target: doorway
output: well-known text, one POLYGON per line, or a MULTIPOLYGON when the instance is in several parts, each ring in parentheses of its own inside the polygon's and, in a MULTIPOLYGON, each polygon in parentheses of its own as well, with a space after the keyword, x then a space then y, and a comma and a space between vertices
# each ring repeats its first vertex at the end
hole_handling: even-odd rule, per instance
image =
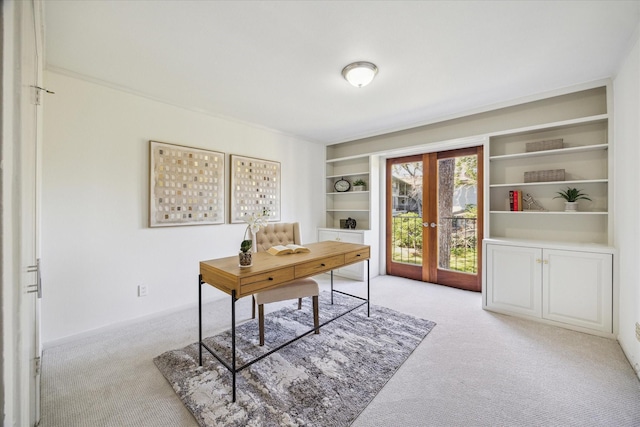
POLYGON ((474 291, 481 291, 481 247, 483 224, 483 146, 466 148, 388 159, 386 166, 386 269, 388 274, 474 291))

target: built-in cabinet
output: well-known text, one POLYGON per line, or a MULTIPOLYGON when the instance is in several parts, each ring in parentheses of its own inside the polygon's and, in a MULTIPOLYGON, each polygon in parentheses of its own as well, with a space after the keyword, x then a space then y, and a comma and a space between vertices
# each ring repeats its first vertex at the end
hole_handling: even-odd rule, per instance
POLYGON ((613 326, 612 297, 613 288, 612 267, 612 253, 597 247, 583 247, 579 249, 559 249, 552 244, 546 245, 534 242, 506 241, 486 239, 484 243, 486 266, 485 270, 487 286, 485 296, 485 307, 494 311, 535 318, 556 325, 607 336, 611 335, 613 326))
MULTIPOLYGON (((368 231, 362 230, 338 230, 331 228, 318 228, 318 241, 327 241, 331 240, 340 241, 347 243, 366 244, 371 244, 369 236, 372 234, 368 231)), ((334 273, 340 276, 362 281, 366 280, 366 263, 361 262, 343 267, 334 271, 334 273)))
POLYGON ((485 207, 486 226, 483 247, 483 305, 485 309, 529 318, 560 326, 611 337, 615 331, 613 298, 614 294, 612 233, 611 126, 609 113, 611 102, 610 87, 604 86, 584 92, 581 102, 568 104, 556 112, 563 119, 489 135, 486 160, 485 207), (568 188, 578 188, 592 200, 579 200, 577 212, 565 211, 564 199, 557 197, 559 192, 568 188), (522 210, 512 210, 510 192, 522 194, 522 210))
MULTIPOLYGON (((378 216, 377 209, 379 201, 379 158, 374 155, 369 155, 335 158, 331 157, 332 151, 330 146, 327 151, 325 182, 325 222, 324 227, 318 229, 318 241, 333 240, 370 245, 371 249, 370 268, 371 277, 377 275, 379 250, 378 233, 378 216), (351 186, 347 191, 337 191, 335 185, 338 180, 347 180, 351 186), (354 183, 359 180, 366 182, 364 188, 355 188, 354 183), (347 224, 348 219, 352 220, 347 224)), ((361 281, 366 280, 366 263, 357 263, 334 271, 334 274, 344 277, 361 281)))
POLYGON ((609 244, 609 210, 610 205, 608 123, 608 116, 604 114, 528 128, 490 137, 489 146, 489 224, 491 237, 499 237, 604 244, 609 244), (558 192, 568 187, 577 188, 588 194, 591 201, 579 200, 577 212, 565 212, 563 199, 557 198, 558 192), (564 179, 541 182, 526 182, 524 177, 526 172, 555 171, 564 170, 564 179), (535 142, 562 139, 563 148, 542 151, 526 152, 526 144, 535 142), (522 191, 524 211, 510 211, 509 191, 522 191), (534 199, 538 203, 531 203, 526 201, 534 199))
POLYGON ((350 218, 356 220, 356 229, 369 230, 371 222, 371 191, 370 156, 361 156, 352 158, 330 159, 326 160, 326 177, 325 181, 326 191, 326 228, 343 228, 340 221, 350 218), (338 180, 345 180, 349 182, 350 186, 349 190, 341 192, 336 190, 335 185, 338 180), (356 191, 353 184, 358 180, 363 180, 366 184, 364 189, 356 191))

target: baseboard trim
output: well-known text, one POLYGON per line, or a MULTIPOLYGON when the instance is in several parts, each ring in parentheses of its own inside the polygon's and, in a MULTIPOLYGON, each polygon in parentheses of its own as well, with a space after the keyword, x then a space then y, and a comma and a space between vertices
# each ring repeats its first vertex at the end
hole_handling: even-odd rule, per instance
MULTIPOLYGON (((163 317, 185 310, 198 308, 198 302, 192 302, 141 316, 121 321, 67 336, 42 343, 43 350, 50 349, 62 345, 64 345, 96 335, 138 323, 163 317)), ((203 304, 224 300, 229 297, 226 295, 219 295, 221 296, 203 297, 203 304)))

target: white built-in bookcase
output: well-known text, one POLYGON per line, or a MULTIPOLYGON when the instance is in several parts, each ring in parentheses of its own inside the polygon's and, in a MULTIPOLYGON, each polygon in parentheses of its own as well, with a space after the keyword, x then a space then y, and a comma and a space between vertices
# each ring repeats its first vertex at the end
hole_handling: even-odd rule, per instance
POLYGON ((608 113, 520 129, 490 137, 489 144, 488 214, 489 222, 489 237, 494 238, 508 238, 610 245, 611 182, 610 177, 610 130, 608 113), (532 209, 519 212, 509 211, 509 190, 519 190, 534 197, 546 211, 532 209), (556 198, 558 192, 568 187, 575 187, 587 194, 592 201, 579 200, 578 212, 564 212, 564 199, 556 198), (565 169, 565 179, 561 181, 524 183, 524 172, 565 169), (526 152, 526 143, 561 138, 564 144, 563 148, 544 151, 526 152))
POLYGON ((348 158, 330 159, 326 160, 326 228, 340 229, 340 219, 353 218, 357 223, 357 229, 364 230, 369 230, 371 225, 371 189, 377 187, 371 182, 370 165, 370 156, 357 156, 348 158), (351 183, 351 189, 346 192, 337 192, 334 187, 336 180, 345 179, 351 183), (367 184, 365 191, 353 191, 353 182, 362 178, 367 184))

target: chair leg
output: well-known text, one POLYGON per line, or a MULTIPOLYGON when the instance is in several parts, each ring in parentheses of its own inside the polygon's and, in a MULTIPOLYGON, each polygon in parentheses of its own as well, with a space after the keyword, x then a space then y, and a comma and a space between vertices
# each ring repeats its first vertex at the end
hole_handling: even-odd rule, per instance
POLYGON ((259 305, 258 307, 259 327, 259 334, 260 344, 258 345, 263 346, 264 344, 264 305, 259 305))
POLYGON ((256 297, 252 295, 252 319, 255 319, 255 314, 256 316, 255 309, 256 303, 255 298, 256 297))
POLYGON ((314 320, 315 334, 319 334, 320 333, 319 326, 319 298, 316 294, 314 297, 313 295, 313 314, 314 320))
POLYGON ((298 301, 298 309, 299 311, 302 307, 302 298, 299 298, 298 301))

